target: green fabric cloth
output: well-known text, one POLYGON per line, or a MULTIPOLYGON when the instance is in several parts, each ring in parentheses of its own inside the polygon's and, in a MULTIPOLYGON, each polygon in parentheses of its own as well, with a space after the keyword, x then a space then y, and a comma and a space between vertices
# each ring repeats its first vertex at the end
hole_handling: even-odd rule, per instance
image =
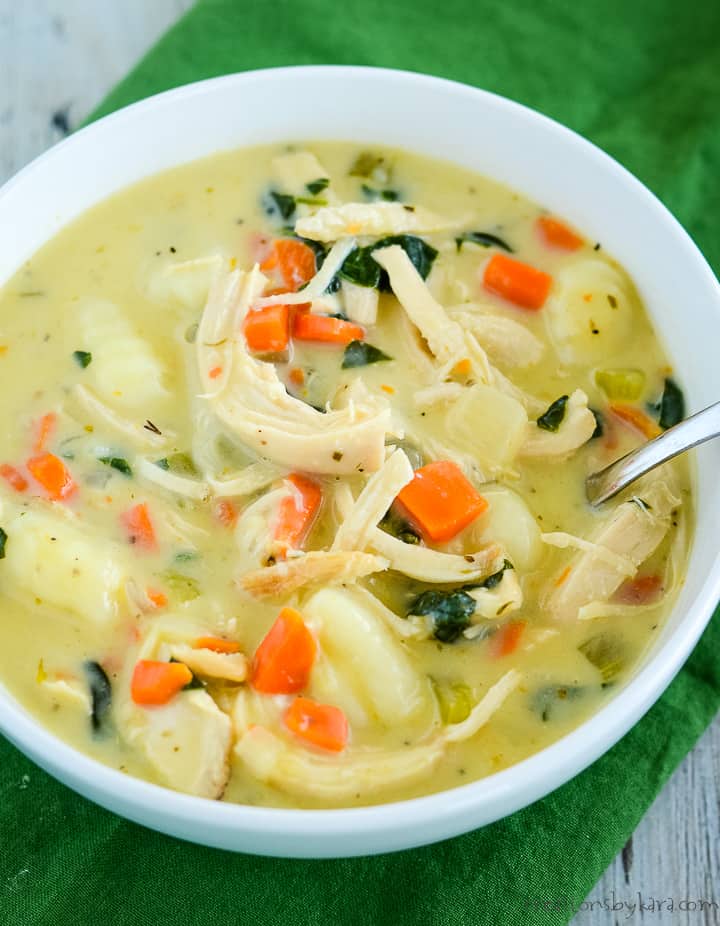
MULTIPOLYGON (((488 828, 433 846, 382 857, 333 861, 291 861, 236 855, 191 845, 142 829, 98 808, 51 780, 6 742, 0 742, 0 922, 6 926, 101 923, 122 926, 261 923, 265 926, 296 924, 443 924, 560 924, 568 922, 673 771, 713 717, 720 703, 720 623, 714 620, 689 661, 659 703, 615 748, 580 776, 544 800, 488 828)), ((672 0, 606 0, 602 2, 455 0, 368 0, 336 4, 328 0, 277 0, 273 3, 206 0, 193 9, 107 98, 98 115, 175 85, 237 70, 303 63, 354 63, 414 69, 460 80, 512 97, 566 123, 614 155, 658 194, 687 227, 716 269, 720 268, 720 184, 720 5, 699 0, 678 5, 672 0)))

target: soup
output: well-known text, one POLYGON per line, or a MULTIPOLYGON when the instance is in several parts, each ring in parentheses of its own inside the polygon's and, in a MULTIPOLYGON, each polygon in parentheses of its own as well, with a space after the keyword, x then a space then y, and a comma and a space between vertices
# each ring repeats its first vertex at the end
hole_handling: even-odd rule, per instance
POLYGON ((527 199, 483 177, 401 151, 325 143, 226 152, 143 181, 84 214, 25 264, 0 292, 1 551, 0 677, 22 704, 59 737, 109 766, 183 792, 240 803, 304 807, 355 806, 421 795, 477 779, 516 763, 570 732, 610 699, 644 656, 683 579, 692 509, 685 464, 668 464, 598 511, 585 503, 584 477, 683 418, 683 396, 630 278, 601 246, 527 199))

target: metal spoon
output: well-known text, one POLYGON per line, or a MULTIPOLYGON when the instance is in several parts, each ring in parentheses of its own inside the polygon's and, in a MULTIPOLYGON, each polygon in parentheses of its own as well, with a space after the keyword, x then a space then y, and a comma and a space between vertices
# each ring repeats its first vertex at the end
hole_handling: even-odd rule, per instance
POLYGON ((655 438, 627 454, 600 471, 590 475, 586 480, 586 495, 592 506, 597 506, 613 497, 639 478, 659 465, 696 446, 720 435, 720 403, 716 403, 686 419, 655 438))

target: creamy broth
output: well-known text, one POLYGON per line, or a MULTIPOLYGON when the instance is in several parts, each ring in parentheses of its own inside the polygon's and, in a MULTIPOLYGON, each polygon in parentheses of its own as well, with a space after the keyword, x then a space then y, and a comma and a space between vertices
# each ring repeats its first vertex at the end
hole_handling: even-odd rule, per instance
POLYGON ((364 805, 420 795, 459 785, 510 766, 563 736, 601 708, 633 673, 666 617, 683 577, 693 513, 686 465, 678 461, 596 512, 584 502, 584 477, 682 416, 682 400, 666 356, 627 274, 598 244, 549 219, 544 209, 489 179, 399 150, 365 150, 345 142, 227 152, 150 178, 91 209, 45 246, 0 290, 0 496, 4 534, 0 677, 19 701, 56 735, 108 765, 181 791, 242 803, 307 807, 364 805), (294 334, 287 349, 249 351, 251 320, 309 280, 309 299, 270 319, 276 337, 288 321, 294 334), (452 484, 445 503, 431 499, 438 460, 448 464, 452 484), (324 255, 330 293, 313 284, 317 255, 324 255), (289 633, 289 654, 274 646, 281 630, 289 633), (382 293, 366 285, 383 265, 382 293), (529 277, 509 258, 550 276, 529 277), (463 523, 447 526, 454 504, 463 523), (336 420, 339 438, 322 443, 336 420))

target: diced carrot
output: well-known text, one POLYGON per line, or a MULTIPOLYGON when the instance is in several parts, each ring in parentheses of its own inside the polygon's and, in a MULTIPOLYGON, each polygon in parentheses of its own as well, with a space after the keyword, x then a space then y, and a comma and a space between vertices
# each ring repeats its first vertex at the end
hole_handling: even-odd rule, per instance
POLYGON ((33 447, 34 452, 39 453, 45 450, 46 446, 56 427, 57 423, 57 416, 54 412, 50 412, 42 416, 35 424, 35 439, 33 447))
POLYGON ((464 358, 457 362, 451 371, 452 375, 459 376, 468 376, 472 368, 470 358, 464 358))
POLYGON ((15 491, 24 492, 28 487, 28 481, 19 470, 9 464, 0 464, 0 475, 15 491))
POLYGON ((249 312, 246 316, 243 329, 248 348, 252 351, 259 353, 275 353, 285 351, 289 343, 290 314, 288 305, 278 304, 254 311, 249 312))
POLYGON ((157 540, 153 524, 151 520, 147 503, 140 503, 120 515, 121 521, 126 530, 130 543, 149 551, 157 548, 157 540))
POLYGON ((222 372, 222 366, 215 366, 209 370, 208 375, 210 379, 216 379, 222 372))
POLYGON ((611 403, 609 407, 611 412, 619 419, 648 439, 651 439, 660 435, 662 431, 658 424, 641 409, 636 406, 618 403, 611 403))
POLYGON ((214 509, 217 520, 226 527, 233 527, 237 520, 238 512, 234 504, 230 501, 226 499, 222 499, 217 501, 214 509))
POLYGON ((316 274, 316 260, 314 251, 307 245, 300 241, 290 238, 282 238, 275 241, 271 252, 261 264, 261 270, 271 270, 277 267, 285 284, 291 292, 296 292, 316 274))
POLYGON ((240 652, 241 648, 238 642, 217 637, 207 636, 199 638, 195 641, 194 648, 203 649, 208 649, 218 653, 231 654, 240 652))
POLYGON ((147 598, 155 608, 159 609, 165 607, 168 602, 168 598, 162 591, 151 588, 147 588, 145 593, 147 598))
POLYGON ((292 473, 287 478, 293 488, 291 494, 281 500, 273 531, 273 539, 279 546, 279 555, 283 556, 288 549, 300 549, 304 540, 307 536, 319 510, 322 499, 322 492, 319 484, 300 474, 292 473))
POLYGON ((309 743, 322 749, 334 752, 340 752, 345 748, 348 738, 348 723, 344 712, 338 707, 319 703, 304 697, 297 697, 284 714, 283 721, 288 730, 309 743))
POLYGON ((316 646, 314 638, 298 611, 288 607, 282 609, 278 617, 257 649, 252 663, 251 684, 256 690, 271 694, 290 694, 299 692, 307 685, 315 658, 316 646))
POLYGON ((483 284, 488 291, 526 309, 537 310, 542 308, 546 300, 553 282, 552 276, 536 268, 502 254, 494 254, 486 266, 483 277, 483 284))
POLYGON ((289 370, 288 377, 290 381, 293 385, 300 386, 304 385, 305 381, 305 375, 304 370, 300 367, 294 367, 289 370))
POLYGON ((298 340, 313 341, 342 345, 346 345, 355 340, 363 340, 365 335, 364 329, 357 325, 337 318, 309 313, 295 315, 293 322, 293 337, 298 340))
POLYGON ((465 528, 488 508, 488 503, 475 489, 456 464, 450 461, 438 461, 426 465, 415 471, 412 481, 401 490, 397 499, 424 536, 431 541, 442 542, 449 540, 465 528))
POLYGON ((193 675, 189 668, 182 663, 165 662, 149 660, 140 660, 135 666, 131 682, 131 698, 137 704, 145 706, 157 706, 166 704, 188 684, 192 681, 193 675))
POLYGON ((502 658, 514 652, 518 647, 526 626, 526 621, 522 620, 518 620, 509 622, 501 626, 491 638, 489 642, 489 649, 490 655, 494 658, 502 658))
POLYGON ((577 234, 567 225, 563 222, 550 216, 540 216, 537 221, 537 226, 545 243, 553 247, 569 251, 575 251, 584 245, 584 239, 577 234))
POLYGON ((394 387, 388 384, 381 384, 381 389, 386 393, 390 395, 394 395, 395 391, 394 387))
POLYGON ((661 575, 650 575, 638 576, 623 583, 613 596, 613 602, 634 605, 651 604, 659 600, 664 591, 664 583, 661 575))
POLYGON ((50 453, 44 453, 36 457, 31 458, 27 463, 27 468, 35 480, 47 491, 50 498, 57 501, 66 500, 72 496, 77 490, 77 486, 70 473, 61 459, 50 453))

